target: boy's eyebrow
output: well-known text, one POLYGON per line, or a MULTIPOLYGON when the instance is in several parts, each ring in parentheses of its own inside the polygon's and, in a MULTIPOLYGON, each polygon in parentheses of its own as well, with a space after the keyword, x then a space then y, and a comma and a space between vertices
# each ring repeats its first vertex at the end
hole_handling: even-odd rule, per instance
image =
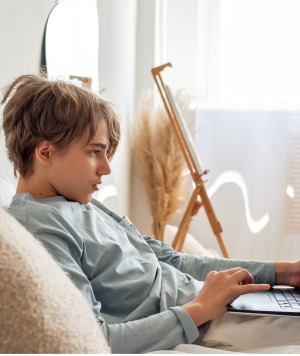
POLYGON ((93 147, 104 149, 107 149, 108 145, 103 143, 89 143, 88 146, 93 147))

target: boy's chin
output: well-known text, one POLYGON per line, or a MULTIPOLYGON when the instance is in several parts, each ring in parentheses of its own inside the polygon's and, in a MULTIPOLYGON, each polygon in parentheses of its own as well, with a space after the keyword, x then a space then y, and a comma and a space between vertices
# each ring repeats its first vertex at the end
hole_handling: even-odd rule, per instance
POLYGON ((91 202, 92 198, 92 196, 87 197, 89 198, 83 199, 80 201, 79 202, 79 203, 85 205, 83 204, 87 204, 91 202))

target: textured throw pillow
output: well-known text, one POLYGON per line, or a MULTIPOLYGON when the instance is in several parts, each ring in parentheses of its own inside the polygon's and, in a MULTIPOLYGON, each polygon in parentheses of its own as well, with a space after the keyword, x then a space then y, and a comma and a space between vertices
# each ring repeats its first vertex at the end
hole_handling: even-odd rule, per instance
POLYGON ((49 354, 63 353, 70 354, 77 353, 81 354, 88 353, 110 353, 110 349, 91 310, 81 294, 40 243, 31 234, 3 209, 0 207, 0 354, 18 353, 22 354, 27 353, 34 354, 38 353, 49 354))

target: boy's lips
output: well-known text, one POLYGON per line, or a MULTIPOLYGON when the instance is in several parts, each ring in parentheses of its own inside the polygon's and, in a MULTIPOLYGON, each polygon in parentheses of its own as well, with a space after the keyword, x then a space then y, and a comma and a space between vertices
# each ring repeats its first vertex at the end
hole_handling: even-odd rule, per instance
POLYGON ((98 184, 99 186, 102 182, 100 180, 99 182, 92 184, 93 188, 97 191, 99 190, 98 184))

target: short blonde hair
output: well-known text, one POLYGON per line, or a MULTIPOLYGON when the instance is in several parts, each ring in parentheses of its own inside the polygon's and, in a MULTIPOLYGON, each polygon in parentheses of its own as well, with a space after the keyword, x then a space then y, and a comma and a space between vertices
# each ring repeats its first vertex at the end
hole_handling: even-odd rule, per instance
POLYGON ((44 140, 51 142, 57 149, 62 150, 68 147, 75 140, 80 139, 88 132, 87 143, 95 136, 99 121, 103 120, 107 123, 109 144, 107 155, 109 160, 113 157, 118 145, 120 137, 120 120, 115 107, 111 103, 88 91, 75 85, 59 80, 51 81, 42 75, 23 75, 15 79, 5 92, 1 104, 7 102, 3 112, 3 127, 8 157, 14 165, 15 177, 19 173, 24 177, 33 173, 33 154, 37 145, 44 140))

